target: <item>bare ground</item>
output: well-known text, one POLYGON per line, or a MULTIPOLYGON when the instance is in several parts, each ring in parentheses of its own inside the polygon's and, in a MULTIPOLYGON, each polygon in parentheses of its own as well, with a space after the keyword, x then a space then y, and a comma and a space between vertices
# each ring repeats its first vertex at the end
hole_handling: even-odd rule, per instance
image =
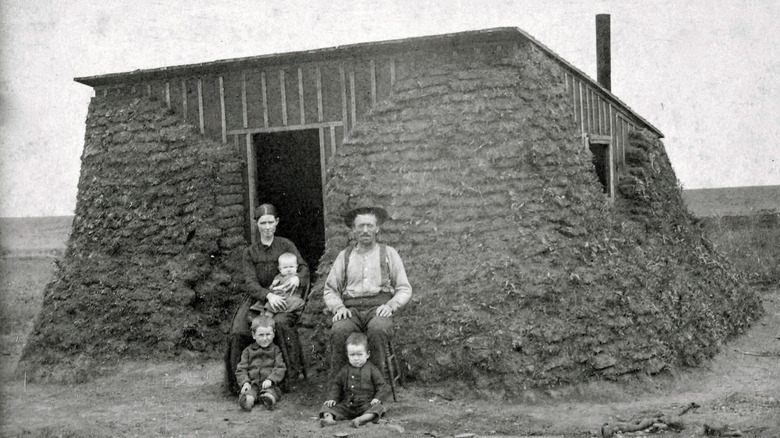
MULTIPOLYGON (((648 436, 681 437, 705 436, 705 425, 719 429, 726 425, 748 437, 780 437, 780 286, 763 290, 766 314, 749 332, 724 346, 721 353, 703 368, 657 377, 636 378, 625 382, 597 382, 545 391, 529 391, 525 400, 513 402, 456 398, 446 389, 409 385, 399 393, 399 403, 390 403, 388 415, 380 424, 352 430, 345 424, 321 430, 315 418, 324 394, 323 378, 316 376, 286 394, 273 413, 260 408, 248 413, 241 411, 233 397, 226 397, 222 389, 222 363, 184 359, 178 362, 128 362, 118 374, 80 385, 32 384, 11 375, 23 345, 25 332, 4 326, 0 347, 2 354, 2 403, 0 435, 31 437, 233 436, 328 437, 347 432, 353 437, 430 436, 446 437, 472 433, 478 436, 554 436, 577 437, 599 436, 600 426, 651 411, 671 412, 693 401, 701 406, 682 417, 687 427, 680 432, 639 432, 623 436, 648 436)), ((41 297, 21 298, 8 292, 18 288, 41 288, 50 272, 36 267, 35 261, 22 259, 3 263, 3 315, 41 297)))

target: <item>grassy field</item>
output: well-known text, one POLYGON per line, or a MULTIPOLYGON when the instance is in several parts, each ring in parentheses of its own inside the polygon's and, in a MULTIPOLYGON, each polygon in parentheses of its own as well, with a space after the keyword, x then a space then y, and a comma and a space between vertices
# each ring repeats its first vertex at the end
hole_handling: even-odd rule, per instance
POLYGON ((756 186, 707 189, 683 190, 683 197, 689 211, 701 219, 705 230, 717 250, 728 258, 736 268, 746 276, 750 282, 762 284, 780 284, 780 186, 756 186))
POLYGON ((55 259, 50 257, 0 257, 0 317, 0 359, 2 363, 1 369, 4 376, 11 372, 20 354, 26 338, 33 327, 34 321, 41 307, 44 287, 53 277, 55 259))
POLYGON ((31 256, 50 255, 59 256, 63 253, 71 227, 73 216, 54 216, 52 217, 13 218, 0 218, 0 253, 15 256, 31 256))
POLYGON ((716 249, 730 260, 736 269, 743 273, 751 283, 768 284, 780 284, 780 213, 766 212, 750 216, 724 216, 703 218, 704 227, 716 249))
POLYGON ((756 214, 763 211, 780 211, 780 186, 757 186, 683 190, 683 198, 689 210, 698 217, 743 216, 756 214))

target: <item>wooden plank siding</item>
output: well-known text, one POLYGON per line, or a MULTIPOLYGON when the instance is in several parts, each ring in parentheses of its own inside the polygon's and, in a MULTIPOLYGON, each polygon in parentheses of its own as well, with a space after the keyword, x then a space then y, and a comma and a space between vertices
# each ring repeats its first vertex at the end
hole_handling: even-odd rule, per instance
POLYGON ((564 71, 562 82, 572 105, 572 117, 584 138, 595 135, 609 137, 612 146, 611 151, 616 174, 623 172, 625 168, 625 149, 628 142, 628 134, 631 130, 638 129, 639 124, 635 121, 633 116, 602 91, 568 71, 564 71))
MULTIPOLYGON (((144 95, 159 99, 187 122, 193 124, 205 135, 222 143, 233 143, 238 139, 245 159, 249 154, 252 134, 304 129, 318 129, 323 166, 327 166, 338 151, 350 132, 374 106, 389 97, 398 78, 414 74, 416 61, 421 54, 412 50, 377 56, 345 56, 311 62, 300 61, 250 68, 224 69, 217 73, 163 78, 128 84, 122 83, 95 87, 96 94, 105 96, 129 94, 144 95)), ((606 136, 611 139, 613 161, 618 173, 625 167, 625 148, 629 131, 646 123, 617 99, 575 68, 561 62, 559 78, 571 103, 571 118, 584 138, 590 135, 606 136)), ((450 50, 462 54, 469 50, 503 56, 518 46, 482 43, 450 50)))
POLYGON ((96 87, 96 95, 143 95, 160 99, 187 122, 194 124, 202 134, 222 143, 235 142, 231 136, 252 133, 304 129, 322 129, 321 137, 326 158, 333 156, 348 133, 372 107, 392 94, 398 60, 394 56, 374 59, 357 59, 307 64, 286 65, 275 68, 228 71, 221 74, 174 78, 146 83, 96 87))

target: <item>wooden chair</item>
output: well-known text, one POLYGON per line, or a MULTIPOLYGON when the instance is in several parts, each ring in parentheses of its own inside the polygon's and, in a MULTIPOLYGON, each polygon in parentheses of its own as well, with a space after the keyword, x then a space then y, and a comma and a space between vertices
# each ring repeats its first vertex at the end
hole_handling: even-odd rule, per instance
POLYGON ((385 353, 385 369, 392 393, 394 402, 397 402, 397 386, 403 386, 402 374, 400 370, 398 357, 396 356, 394 345, 391 339, 386 346, 385 353))

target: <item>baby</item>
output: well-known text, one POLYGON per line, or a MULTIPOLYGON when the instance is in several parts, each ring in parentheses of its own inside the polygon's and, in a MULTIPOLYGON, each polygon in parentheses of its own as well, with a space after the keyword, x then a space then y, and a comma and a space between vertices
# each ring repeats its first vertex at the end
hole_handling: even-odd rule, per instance
MULTIPOLYGON (((279 274, 276 275, 269 288, 272 292, 281 296, 285 301, 286 305, 285 312, 291 313, 300 309, 304 306, 304 300, 298 295, 298 287, 293 287, 285 292, 282 286, 292 277, 297 275, 298 264, 296 255, 291 253, 282 253, 278 259, 278 266, 279 274)), ((260 312, 268 316, 272 316, 275 314, 267 301, 264 305, 261 301, 256 301, 250 308, 250 310, 260 312)))

